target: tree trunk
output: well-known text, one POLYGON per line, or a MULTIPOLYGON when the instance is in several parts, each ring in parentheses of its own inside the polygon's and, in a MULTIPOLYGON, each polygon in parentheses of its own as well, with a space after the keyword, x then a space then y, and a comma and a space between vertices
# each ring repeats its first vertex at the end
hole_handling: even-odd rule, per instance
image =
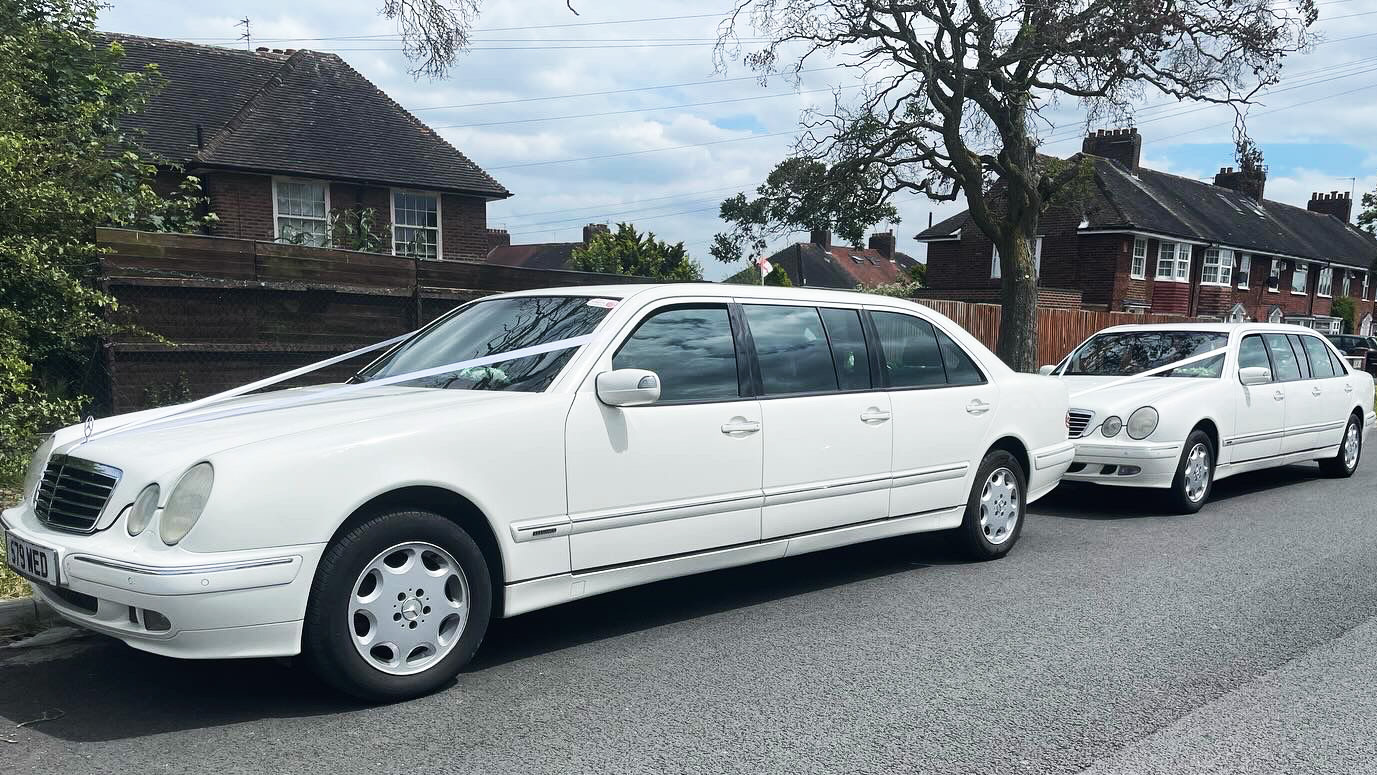
POLYGON ((999 248, 1002 278, 1002 311, 997 346, 997 354, 1012 370, 1024 372, 1037 371, 1037 277, 1034 259, 1033 237, 1027 235, 1031 229, 1023 234, 1017 234, 1005 245, 999 248))

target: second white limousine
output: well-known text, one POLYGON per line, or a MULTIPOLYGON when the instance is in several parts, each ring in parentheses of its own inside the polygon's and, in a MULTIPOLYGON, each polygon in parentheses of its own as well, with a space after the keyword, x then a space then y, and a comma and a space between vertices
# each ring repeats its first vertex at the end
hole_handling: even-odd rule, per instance
POLYGON ((392 700, 429 692, 451 680, 476 651, 492 616, 510 616, 635 584, 908 533, 949 529, 977 560, 1002 556, 1018 540, 1027 504, 1056 487, 1074 454, 1066 433, 1067 388, 1058 380, 1014 373, 951 320, 913 303, 855 293, 685 284, 547 290, 498 295, 461 306, 385 352, 347 384, 245 396, 149 421, 154 415, 127 415, 59 431, 35 456, 20 505, 3 513, 9 561, 62 616, 151 652, 191 659, 303 655, 325 680, 366 699, 392 700))
POLYGON ((1375 424, 1373 376, 1351 368, 1328 340, 1302 326, 1260 323, 1120 326, 1104 330, 1087 339, 1057 366, 1043 368, 1066 381, 1072 395, 1068 426, 1078 450, 1066 479, 1113 485, 1167 489, 1173 508, 1188 514, 1199 510, 1207 500, 1215 481, 1244 471, 1317 460, 1326 475, 1350 477, 1358 466, 1365 435, 1375 424))

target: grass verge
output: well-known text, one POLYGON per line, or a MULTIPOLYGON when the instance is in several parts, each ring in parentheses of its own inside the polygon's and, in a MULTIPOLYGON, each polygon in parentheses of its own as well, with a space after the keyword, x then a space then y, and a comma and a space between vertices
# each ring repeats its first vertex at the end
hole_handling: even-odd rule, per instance
MULTIPOLYGON (((0 600, 26 597, 30 595, 30 590, 28 582, 10 571, 4 563, 4 549, 3 542, 0 542, 0 600)), ((8 506, 19 501, 19 491, 0 487, 0 506, 8 506)))

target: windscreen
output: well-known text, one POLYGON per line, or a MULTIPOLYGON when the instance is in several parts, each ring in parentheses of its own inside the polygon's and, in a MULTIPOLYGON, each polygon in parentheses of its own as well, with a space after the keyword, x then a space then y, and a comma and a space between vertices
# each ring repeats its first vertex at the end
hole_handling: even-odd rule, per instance
MULTIPOLYGON (((523 296, 480 301, 461 308, 360 371, 354 381, 371 381, 523 349, 591 333, 606 315, 612 305, 606 300, 580 296, 523 296)), ((546 389, 577 349, 569 348, 456 370, 399 384, 410 387, 535 392, 546 389)))
MULTIPOLYGON (((1225 347, 1228 340, 1227 333, 1188 331, 1137 331, 1100 334, 1087 341, 1070 356, 1062 375, 1130 376, 1225 347)), ((1222 373, 1224 358, 1221 354, 1161 373, 1156 376, 1211 378, 1219 377, 1222 373)))

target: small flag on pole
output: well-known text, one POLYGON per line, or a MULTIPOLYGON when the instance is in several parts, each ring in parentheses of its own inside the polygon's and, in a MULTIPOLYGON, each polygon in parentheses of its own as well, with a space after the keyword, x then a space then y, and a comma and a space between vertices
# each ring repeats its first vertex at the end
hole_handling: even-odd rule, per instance
POLYGON ((759 268, 761 273, 762 279, 770 273, 773 268, 771 263, 766 257, 762 256, 757 258, 755 262, 759 268))

